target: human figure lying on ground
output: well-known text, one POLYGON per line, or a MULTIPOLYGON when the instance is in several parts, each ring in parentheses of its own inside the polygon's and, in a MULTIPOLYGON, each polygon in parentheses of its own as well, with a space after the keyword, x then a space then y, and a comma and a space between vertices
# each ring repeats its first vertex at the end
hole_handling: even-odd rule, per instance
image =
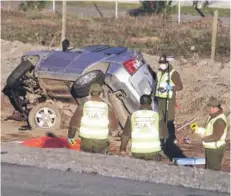
POLYGON ((78 106, 70 122, 68 133, 68 140, 71 145, 75 143, 74 137, 75 139, 76 132, 79 132, 79 136, 81 137, 81 144, 80 149, 87 152, 100 153, 108 153, 109 141, 108 139, 109 135, 109 130, 118 130, 118 121, 112 109, 108 104, 104 103, 100 97, 102 91, 102 87, 98 84, 92 84, 90 88, 90 99, 83 104, 83 106, 78 106))
POLYGON ((161 151, 161 145, 159 135, 159 117, 158 112, 153 111, 151 106, 152 102, 152 97, 149 95, 143 95, 140 99, 140 110, 133 112, 127 119, 124 130, 121 136, 121 141, 120 152, 122 155, 126 153, 126 148, 130 137, 132 142, 131 147, 132 156, 135 158, 160 161, 161 157, 160 155, 161 151))
POLYGON ((202 140, 203 146, 205 149, 206 167, 207 169, 216 170, 220 170, 221 168, 222 159, 224 155, 226 145, 226 141, 225 140, 227 135, 228 127, 227 119, 225 115, 221 106, 221 102, 215 98, 214 97, 210 97, 208 104, 207 103, 208 109, 209 117, 206 123, 205 128, 199 127, 195 128, 195 133, 199 134, 201 136, 202 140))

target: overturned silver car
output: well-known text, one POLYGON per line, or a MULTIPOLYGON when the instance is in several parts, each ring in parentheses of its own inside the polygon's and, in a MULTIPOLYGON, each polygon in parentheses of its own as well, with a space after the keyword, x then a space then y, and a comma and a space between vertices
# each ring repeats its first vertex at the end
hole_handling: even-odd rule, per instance
MULTIPOLYGON (((27 53, 22 56, 21 62, 10 75, 7 80, 6 85, 3 90, 3 93, 8 96, 11 103, 15 109, 20 113, 22 120, 26 120, 31 128, 37 130, 55 130, 61 128, 61 125, 68 125, 70 118, 78 105, 87 100, 90 84, 97 83, 103 86, 104 91, 102 99, 113 107, 119 120, 121 127, 123 127, 128 115, 139 108, 139 99, 141 95, 153 92, 156 84, 155 77, 155 73, 147 64, 141 53, 130 49, 126 47, 115 47, 107 45, 94 45, 85 47, 78 49, 64 49, 60 51, 55 50, 45 51, 32 51, 27 53)), ((154 101, 153 108, 156 108, 154 101)))

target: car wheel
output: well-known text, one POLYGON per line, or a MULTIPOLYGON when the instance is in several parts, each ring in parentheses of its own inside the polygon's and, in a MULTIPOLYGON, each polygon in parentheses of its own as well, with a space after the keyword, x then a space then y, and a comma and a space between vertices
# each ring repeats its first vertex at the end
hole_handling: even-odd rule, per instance
POLYGON ((85 97, 89 95, 89 91, 90 87, 93 83, 98 83, 96 84, 103 85, 104 83, 105 75, 102 71, 98 70, 93 70, 95 71, 91 71, 85 74, 76 80, 72 86, 71 91, 72 94, 74 98, 81 98, 85 97))
POLYGON ((34 67, 34 65, 30 63, 32 62, 26 61, 24 61, 14 69, 7 79, 7 86, 8 88, 12 88, 17 87, 15 86, 19 84, 19 81, 23 75, 27 74, 25 73, 33 69, 34 67))
POLYGON ((61 114, 58 108, 55 104, 45 102, 37 105, 30 110, 28 117, 28 122, 32 129, 37 130, 43 130, 45 131, 50 130, 48 131, 60 129, 61 125, 61 114))

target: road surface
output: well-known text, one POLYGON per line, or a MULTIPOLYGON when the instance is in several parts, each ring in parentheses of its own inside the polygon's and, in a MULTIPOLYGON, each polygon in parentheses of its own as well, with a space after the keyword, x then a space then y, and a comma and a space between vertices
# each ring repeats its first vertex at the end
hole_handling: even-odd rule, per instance
MULTIPOLYGON (((76 6, 70 5, 69 6, 67 2, 67 13, 69 13, 82 17, 100 17, 100 15, 99 10, 102 14, 104 18, 105 17, 114 17, 115 15, 115 7, 113 6, 109 7, 99 6, 98 4, 99 11, 98 12, 96 9, 93 4, 94 3, 87 5, 80 5, 76 6)), ((201 18, 198 13, 198 15, 186 15, 182 14, 181 17, 181 22, 186 22, 200 19, 201 18)), ((2 3, 1 7, 5 8, 18 9, 19 2, 10 2, 4 1, 6 2, 2 3)), ((128 9, 120 7, 118 7, 118 17, 122 17, 127 15, 128 9)), ((219 17, 219 18, 223 23, 223 25, 228 26, 230 26, 230 18, 228 17, 219 17)), ((56 4, 56 11, 62 13, 62 5, 60 4, 56 4)), ((178 19, 178 15, 174 14, 173 16, 172 14, 172 21, 176 23, 178 19)), ((51 11, 52 13, 52 7, 53 7, 52 3, 46 5, 46 9, 51 11)), ((138 3, 137 7, 138 9, 139 5, 138 3)), ((230 4, 225 3, 228 5, 230 4)), ((209 16, 212 16, 212 12, 211 15, 209 16)))
POLYGON ((3 196, 79 196, 107 196, 111 195, 116 196, 179 196, 228 196, 228 194, 207 191, 189 188, 185 188, 177 186, 172 186, 168 185, 143 182, 100 176, 91 174, 82 174, 69 171, 64 172, 58 170, 35 168, 37 167, 28 167, 4 163, 3 162, 1 167, 2 171, 1 186, 3 196))
MULTIPOLYGON (((73 14, 77 16, 86 17, 100 17, 100 13, 98 12, 100 11, 104 18, 105 17, 114 17, 115 15, 115 8, 113 7, 103 7, 99 6, 98 9, 99 7, 99 11, 95 10, 97 9, 92 5, 84 6, 78 6, 80 7, 74 6, 68 6, 68 3, 67 5, 67 13, 69 13, 73 14)), ((194 15, 186 14, 188 15, 182 14, 181 15, 181 22, 187 22, 197 20, 201 18, 202 17, 198 15, 194 15)), ((118 8, 118 17, 123 17, 127 15, 128 9, 124 8, 118 8)), ((228 17, 220 17, 219 15, 219 18, 222 22, 224 26, 230 26, 230 18, 228 17)), ((172 22, 177 22, 178 20, 178 15, 176 14, 172 14, 172 22)), ((62 7, 61 5, 57 5, 55 10, 61 13, 62 13, 62 7)), ((49 4, 47 7, 48 10, 52 10, 52 4, 49 4)), ((212 16, 212 12, 211 15, 206 14, 208 15, 205 16, 212 16)))

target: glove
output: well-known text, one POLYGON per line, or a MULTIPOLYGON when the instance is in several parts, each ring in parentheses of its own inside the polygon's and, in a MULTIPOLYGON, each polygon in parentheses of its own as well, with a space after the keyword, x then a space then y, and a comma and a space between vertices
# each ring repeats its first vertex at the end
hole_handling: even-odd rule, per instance
POLYGON ((166 89, 162 87, 159 87, 158 90, 159 92, 164 93, 166 92, 166 89))
POLYGON ((76 143, 77 142, 73 139, 75 138, 68 138, 68 143, 72 146, 74 146, 76 143))
POLYGON ((167 90, 173 90, 173 86, 169 85, 167 86, 167 90))
POLYGON ((190 126, 191 130, 194 132, 196 132, 197 128, 198 130, 198 125, 194 122, 195 123, 191 123, 190 126))
POLYGON ((198 127, 195 131, 195 133, 199 135, 203 138, 205 134, 205 130, 206 132, 205 128, 201 127, 198 127))

